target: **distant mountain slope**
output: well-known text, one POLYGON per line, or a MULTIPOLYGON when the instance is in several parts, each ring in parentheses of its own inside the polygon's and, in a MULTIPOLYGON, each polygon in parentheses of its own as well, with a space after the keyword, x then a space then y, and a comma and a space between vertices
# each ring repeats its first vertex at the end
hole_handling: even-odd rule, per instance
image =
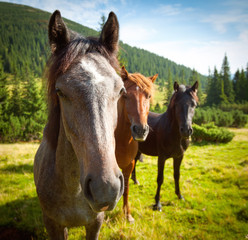
MULTIPOLYGON (((47 12, 27 6, 9 3, 0 2, 0 55, 2 59, 4 67, 4 71, 8 73, 15 74, 22 73, 26 67, 29 69, 37 76, 41 76, 50 53, 48 44, 47 33, 47 26, 51 13, 47 12)), ((164 87, 165 80, 167 82, 168 70, 170 69, 173 80, 181 81, 184 78, 187 82, 191 74, 191 69, 181 65, 179 65, 163 57, 161 57, 148 51, 134 47, 130 47, 129 45, 120 42, 121 50, 121 57, 127 66, 128 71, 133 72, 140 72, 146 75, 152 75, 159 72, 159 77, 157 83, 164 87)), ((69 28, 85 36, 97 36, 99 32, 66 19, 65 20, 69 28)), ((206 85, 206 77, 199 74, 203 89, 206 85)))

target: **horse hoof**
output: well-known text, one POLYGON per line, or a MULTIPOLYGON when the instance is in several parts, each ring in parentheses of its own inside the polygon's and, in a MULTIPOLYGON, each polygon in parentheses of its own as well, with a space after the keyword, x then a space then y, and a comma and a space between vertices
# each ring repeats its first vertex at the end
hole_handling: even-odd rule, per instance
POLYGON ((139 181, 137 179, 136 181, 135 179, 134 184, 139 185, 140 185, 139 181))
POLYGON ((179 200, 185 201, 185 198, 181 195, 177 197, 179 198, 179 200))
POLYGON ((131 214, 128 214, 127 217, 128 222, 131 223, 131 224, 135 222, 135 221, 131 214))
POLYGON ((157 204, 153 205, 153 210, 156 211, 162 212, 162 206, 156 205, 157 204))

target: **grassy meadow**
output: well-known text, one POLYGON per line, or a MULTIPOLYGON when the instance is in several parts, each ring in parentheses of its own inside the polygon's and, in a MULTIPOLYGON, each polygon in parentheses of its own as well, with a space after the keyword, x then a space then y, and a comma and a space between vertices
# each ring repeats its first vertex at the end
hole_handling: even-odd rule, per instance
MULTIPOLYGON (((181 168, 181 191, 186 201, 179 201, 174 193, 174 184, 171 158, 167 160, 164 173, 165 180, 161 192, 162 212, 152 211, 156 189, 156 177, 157 173, 156 158, 146 156, 143 163, 137 163, 137 175, 140 185, 134 185, 130 179, 130 203, 135 223, 131 224, 125 221, 122 211, 122 198, 113 212, 106 213, 105 220, 100 233, 100 240, 119 239, 197 239, 248 239, 248 128, 245 129, 231 129, 236 135, 232 142, 224 144, 191 145, 185 155, 181 168)), ((34 155, 39 145, 38 143, 20 143, 16 144, 0 144, 0 239, 4 239, 3 234, 12 230, 13 236, 19 231, 18 237, 12 239, 48 239, 42 221, 41 212, 35 190, 32 171, 34 155)), ((85 239, 85 229, 82 227, 69 229, 69 239, 85 239)))

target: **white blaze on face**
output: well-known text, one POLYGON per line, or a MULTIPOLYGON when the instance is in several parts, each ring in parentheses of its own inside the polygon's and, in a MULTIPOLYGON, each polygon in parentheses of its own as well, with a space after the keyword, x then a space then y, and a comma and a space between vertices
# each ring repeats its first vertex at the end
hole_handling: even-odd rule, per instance
POLYGON ((97 84, 98 83, 103 82, 105 78, 100 74, 98 69, 95 63, 93 62, 95 61, 90 61, 87 59, 82 59, 81 61, 81 65, 83 69, 87 72, 91 74, 91 81, 97 84))
POLYGON ((139 114, 140 112, 140 107, 139 96, 138 91, 139 93, 139 86, 136 86, 137 96, 138 94, 137 103, 137 108, 139 114))

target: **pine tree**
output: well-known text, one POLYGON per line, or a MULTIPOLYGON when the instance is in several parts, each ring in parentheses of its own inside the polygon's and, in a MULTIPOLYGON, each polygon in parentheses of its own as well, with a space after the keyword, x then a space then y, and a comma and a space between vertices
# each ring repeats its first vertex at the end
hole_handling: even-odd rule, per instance
POLYGON ((187 85, 185 75, 184 69, 182 69, 180 75, 180 83, 186 85, 187 85))
MULTIPOLYGON (((207 84, 206 95, 207 93, 206 101, 206 105, 207 105, 211 106, 214 102, 214 91, 213 76, 211 73, 210 69, 209 68, 209 72, 207 80, 207 84)), ((216 71, 216 68, 213 70, 216 71)))
POLYGON ((244 70, 242 68, 239 78, 239 98, 240 102, 247 100, 248 88, 247 90, 246 78, 244 70))
POLYGON ((102 14, 99 24, 99 30, 97 31, 101 32, 106 22, 106 18, 104 14, 102 14))
POLYGON ((25 117, 33 116, 36 112, 40 110, 42 105, 42 98, 40 94, 40 88, 39 88, 37 80, 35 79, 33 75, 28 68, 28 66, 26 66, 26 73, 24 79, 24 83, 23 102, 23 113, 25 117))
POLYGON ((167 90, 167 95, 164 100, 164 105, 168 104, 169 103, 174 90, 173 88, 173 84, 172 75, 170 70, 170 68, 168 72, 168 76, 167 81, 168 81, 167 90))
POLYGON ((13 115, 18 117, 22 115, 22 91, 21 82, 19 78, 15 74, 13 81, 13 86, 10 99, 10 111, 13 115))
POLYGON ((233 80, 233 88, 235 97, 235 101, 240 101, 240 82, 239 84, 240 78, 240 73, 239 68, 235 73, 233 80))
POLYGON ((209 81, 207 95, 207 105, 218 105, 222 103, 226 103, 227 102, 227 98, 224 92, 224 85, 223 80, 218 72, 216 68, 215 67, 213 77, 209 76, 209 81))
POLYGON ((0 116, 1 118, 6 114, 8 113, 9 97, 9 94, 7 78, 6 74, 4 73, 4 69, 3 64, 1 58, 0 61, 0 116))
POLYGON ((221 78, 223 79, 224 89, 224 94, 227 96, 228 102, 233 103, 234 101, 234 95, 233 86, 231 80, 230 68, 229 65, 228 60, 226 55, 225 55, 222 66, 221 71, 221 78))

